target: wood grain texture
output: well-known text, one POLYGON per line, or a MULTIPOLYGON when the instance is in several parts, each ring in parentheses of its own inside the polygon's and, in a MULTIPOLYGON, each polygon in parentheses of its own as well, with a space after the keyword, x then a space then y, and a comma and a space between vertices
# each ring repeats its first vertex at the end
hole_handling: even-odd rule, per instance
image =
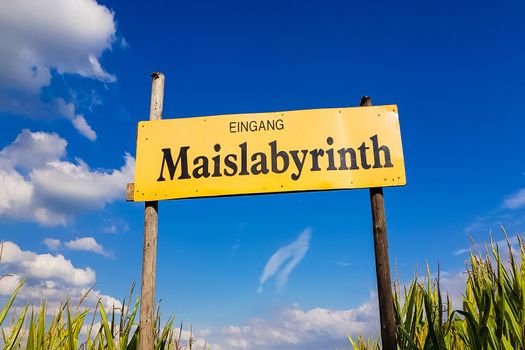
MULTIPOLYGON (((397 349, 392 288, 388 250, 386 219, 384 204, 383 188, 380 187, 376 188, 370 188, 370 197, 372 216, 374 244, 377 284, 381 330, 382 350, 393 350, 397 349)), ((361 99, 360 106, 372 106, 371 97, 365 96, 361 99)))
POLYGON ((128 183, 126 189, 126 201, 131 202, 135 201, 134 200, 134 183, 128 183))
MULTIPOLYGON (((154 345, 154 320, 155 298, 156 276, 156 261, 157 247, 158 225, 158 201, 147 201, 145 204, 143 253, 142 276, 140 314, 140 327, 139 350, 152 350, 154 345)), ((150 105, 150 120, 157 120, 162 119, 164 87, 164 74, 156 72, 151 74, 152 80, 152 89, 150 105)))

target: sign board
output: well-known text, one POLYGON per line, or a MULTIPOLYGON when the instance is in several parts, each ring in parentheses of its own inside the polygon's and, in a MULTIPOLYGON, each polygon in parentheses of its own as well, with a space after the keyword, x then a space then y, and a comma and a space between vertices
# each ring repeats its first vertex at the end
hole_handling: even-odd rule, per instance
POLYGON ((405 185, 406 181, 397 105, 386 105, 370 107, 336 108, 291 111, 142 121, 138 123, 134 201, 141 201, 285 192, 400 186, 405 185))

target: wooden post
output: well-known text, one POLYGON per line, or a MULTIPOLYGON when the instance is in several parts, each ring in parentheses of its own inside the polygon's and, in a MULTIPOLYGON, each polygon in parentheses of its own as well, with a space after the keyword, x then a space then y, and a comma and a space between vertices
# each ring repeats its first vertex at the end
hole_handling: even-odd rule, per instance
MULTIPOLYGON (((383 190, 381 186, 376 188, 370 188, 370 196, 372 216, 375 257, 379 307, 382 347, 383 350, 393 350, 397 349, 396 340, 396 334, 394 318, 394 309, 392 293, 392 286, 390 272, 386 223, 386 219, 384 205, 383 190)), ((372 106, 371 97, 365 96, 361 99, 360 106, 372 106)))
MULTIPOLYGON (((143 252, 142 273, 141 294, 140 317, 139 350, 152 350, 154 345, 154 313, 156 274, 156 260, 157 246, 158 224, 158 201, 147 201, 145 205, 144 230, 143 252)), ((157 120, 162 119, 164 87, 164 74, 156 72, 151 74, 152 80, 152 87, 150 107, 150 120, 157 120)))

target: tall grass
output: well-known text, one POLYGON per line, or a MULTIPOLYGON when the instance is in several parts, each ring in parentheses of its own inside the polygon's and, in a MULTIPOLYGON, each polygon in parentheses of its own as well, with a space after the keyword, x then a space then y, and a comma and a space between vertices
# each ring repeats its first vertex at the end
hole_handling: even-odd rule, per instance
MULTIPOLYGON (((394 302, 397 340, 399 349, 421 350, 425 349, 472 349, 476 350, 501 349, 507 350, 518 349, 525 349, 525 294, 525 248, 522 238, 518 236, 518 248, 513 248, 504 230, 506 241, 506 247, 502 254, 499 247, 491 239, 483 253, 478 252, 474 245, 466 265, 467 280, 462 297, 462 307, 454 311, 449 296, 440 290, 439 275, 434 281, 427 266, 426 277, 422 280, 416 276, 409 286, 401 287, 398 282, 394 287, 394 302)), ((380 348, 379 342, 366 341, 360 336, 357 342, 349 338, 354 349, 364 350, 380 348)))

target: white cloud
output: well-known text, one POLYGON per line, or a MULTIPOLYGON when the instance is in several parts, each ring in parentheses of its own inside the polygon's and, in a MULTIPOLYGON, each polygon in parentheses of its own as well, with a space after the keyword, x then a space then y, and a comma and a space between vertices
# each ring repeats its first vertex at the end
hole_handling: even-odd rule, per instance
POLYGON ((465 288, 467 280, 467 273, 464 269, 460 271, 450 272, 444 271, 440 273, 440 287, 442 291, 442 296, 448 295, 452 304, 453 309, 462 309, 462 296, 465 291, 465 288))
POLYGON ((114 13, 94 0, 50 0, 46 1, 34 0, 0 0, 0 74, 0 109, 7 112, 39 118, 55 114, 69 119, 82 134, 92 140, 94 134, 82 115, 72 116, 60 112, 60 102, 64 99, 57 97, 48 102, 42 102, 41 91, 52 83, 52 71, 61 74, 76 74, 86 78, 96 79, 105 82, 115 82, 115 76, 105 71, 99 62, 103 52, 110 49, 115 40, 116 28, 114 13))
POLYGON ((0 152, 0 167, 5 162, 12 167, 17 167, 24 170, 28 170, 45 166, 47 162, 55 160, 65 156, 66 150, 67 142, 54 133, 36 132, 32 132, 25 128, 16 138, 14 142, 4 148, 0 152))
MULTIPOLYGON (((3 243, 3 253, 0 268, 0 274, 7 274, 0 283, 0 297, 8 297, 26 276, 27 281, 21 289, 16 300, 20 306, 28 302, 35 305, 40 305, 42 300, 46 300, 48 307, 48 314, 53 314, 61 303, 70 298, 72 305, 76 304, 95 282, 96 273, 89 267, 81 268, 74 266, 72 262, 61 255, 41 254, 21 249, 16 243, 8 241, 3 243)), ((118 300, 108 295, 103 294, 99 291, 91 290, 84 299, 84 306, 93 307, 99 299, 106 309, 111 309, 113 305, 117 308, 116 312, 120 312, 122 305, 118 300)))
MULTIPOLYGON (((123 305, 119 300, 111 296, 102 294, 100 291, 90 291, 85 300, 89 304, 94 305, 99 300, 103 307, 107 310, 112 310, 114 307, 116 313, 121 313, 123 305)), ((87 288, 83 288, 80 292, 81 295, 85 295, 88 290, 87 288)))
POLYGON ((107 256, 110 254, 104 250, 103 246, 96 241, 93 237, 83 237, 67 242, 65 242, 65 246, 70 249, 75 250, 83 251, 87 251, 107 256))
POLYGON ((525 188, 523 188, 508 196, 504 198, 504 206, 507 208, 512 209, 516 209, 521 208, 525 206, 525 188))
MULTIPOLYGON (((53 315, 58 311, 59 307, 65 300, 69 299, 72 305, 77 305, 80 299, 85 295, 89 288, 78 286, 73 286, 62 283, 49 280, 38 280, 29 278, 20 290, 16 300, 16 305, 23 305, 27 302, 33 305, 41 305, 42 299, 46 301, 47 310, 46 311, 47 315, 53 315)), ((99 291, 90 290, 82 304, 88 308, 94 308, 99 298, 106 310, 111 310, 115 305, 115 312, 119 314, 122 307, 121 302, 111 296, 103 294, 99 291)), ((22 280, 21 275, 11 275, 3 278, 0 287, 0 298, 4 298, 9 297, 22 280)))
POLYGON ((377 337, 379 332, 379 318, 376 294, 371 290, 369 298, 366 302, 355 308, 343 310, 333 310, 319 307, 308 310, 304 310, 297 306, 284 309, 269 319, 252 319, 244 325, 236 325, 215 329, 206 329, 196 335, 205 339, 214 344, 216 349, 239 350, 243 349, 258 350, 310 350, 344 348, 349 346, 347 335, 355 336, 359 334, 377 337))
POLYGON ((19 276, 10 274, 8 275, 3 276, 0 285, 0 296, 8 296, 12 294, 16 288, 21 282, 22 280, 19 276))
POLYGON ((91 336, 95 335, 98 333, 102 326, 102 324, 99 320, 98 322, 94 322, 92 326, 90 323, 86 323, 82 326, 80 331, 80 335, 85 336, 87 336, 88 332, 90 332, 91 336))
MULTIPOLYGON (((500 226, 503 226, 509 233, 517 233, 522 232, 525 222, 525 188, 517 190, 511 194, 504 196, 499 206, 473 219, 467 226, 464 231, 471 236, 478 237, 482 234, 485 237, 494 230, 499 230, 500 226)), ((456 251, 456 255, 465 254, 468 250, 464 249, 460 249, 456 251)))
POLYGON ((86 77, 94 78, 104 81, 114 81, 115 77, 102 69, 98 60, 104 50, 111 48, 114 39, 116 28, 114 20, 114 14, 104 6, 92 0, 49 0, 44 2, 37 0, 20 0, 16 1, 0 0, 2 10, 0 14, 0 50, 2 54, 2 62, 0 70, 0 80, 3 84, 24 89, 38 90, 50 83, 50 69, 55 68, 60 73, 74 73, 86 77))
POLYGON ((111 218, 102 216, 99 221, 101 222, 101 226, 94 231, 99 232, 111 234, 121 233, 129 231, 129 225, 124 219, 120 218, 111 218))
POLYGON ((130 46, 126 39, 123 36, 120 41, 120 48, 124 50, 129 49, 130 46))
POLYGON ((107 203, 124 198, 126 183, 132 181, 134 169, 134 158, 126 153, 124 164, 121 168, 107 171, 90 169, 86 163, 79 159, 75 163, 63 160, 66 153, 65 149, 67 142, 55 134, 23 130, 13 143, 3 148, 0 152, 0 216, 6 216, 11 218, 34 221, 47 226, 64 225, 76 214, 103 208, 107 203))
POLYGON ((0 215, 11 213, 22 213, 24 209, 31 205, 31 200, 33 196, 33 188, 30 183, 26 182, 24 178, 19 173, 12 171, 8 172, 0 169, 0 215))
POLYGON ((89 140, 94 141, 96 140, 97 136, 95 132, 91 127, 92 126, 88 125, 83 115, 76 115, 73 119, 72 121, 73 125, 78 132, 89 139, 89 140))
POLYGON ((48 163, 46 167, 33 170, 30 175, 30 179, 35 188, 36 195, 51 208, 60 212, 89 210, 102 208, 106 202, 110 202, 117 199, 123 199, 126 183, 130 181, 134 165, 134 160, 130 155, 126 155, 125 160, 125 165, 118 170, 106 171, 91 170, 85 163, 76 164, 63 161, 56 161, 48 163))
POLYGON ((457 255, 462 255, 470 252, 472 250, 469 248, 461 248, 463 249, 459 249, 454 252, 454 255, 459 256, 457 255))
POLYGON ((102 232, 107 233, 111 233, 113 234, 118 232, 118 228, 116 224, 109 224, 108 226, 104 226, 102 229, 102 232))
POLYGON ((57 239, 47 238, 42 242, 51 250, 55 250, 58 249, 61 244, 61 241, 57 239))
POLYGON ((277 283, 278 287, 282 287, 287 281, 289 275, 304 257, 309 247, 309 242, 311 235, 311 230, 307 227, 299 236, 295 241, 286 246, 280 248, 272 255, 266 264, 263 272, 260 278, 260 283, 258 291, 261 292, 264 284, 268 279, 276 275, 277 283))
MULTIPOLYGON (((486 246, 490 243, 474 243, 474 245, 470 245, 470 247, 467 247, 459 249, 454 252, 454 255, 461 255, 469 253, 474 251, 481 252, 479 251, 484 252, 486 246)), ((512 249, 519 249, 519 244, 518 235, 513 236, 515 237, 510 237, 508 242, 510 245, 512 249)), ((501 239, 497 241, 494 241, 494 245, 498 246, 499 247, 507 247, 507 240, 505 239, 501 239)))
POLYGON ((95 282, 95 273, 90 267, 82 268, 77 268, 73 266, 72 262, 61 255, 39 254, 29 251, 22 251, 19 246, 12 242, 8 241, 3 243, 2 265, 5 265, 9 272, 18 275, 28 276, 35 279, 44 280, 59 280, 67 284, 75 286, 89 285, 95 282))
POLYGON ((72 103, 67 103, 63 98, 57 98, 54 100, 54 104, 59 115, 66 118, 70 120, 74 127, 79 133, 87 138, 92 141, 95 141, 97 137, 96 133, 86 121, 83 115, 76 113, 76 106, 72 103))

